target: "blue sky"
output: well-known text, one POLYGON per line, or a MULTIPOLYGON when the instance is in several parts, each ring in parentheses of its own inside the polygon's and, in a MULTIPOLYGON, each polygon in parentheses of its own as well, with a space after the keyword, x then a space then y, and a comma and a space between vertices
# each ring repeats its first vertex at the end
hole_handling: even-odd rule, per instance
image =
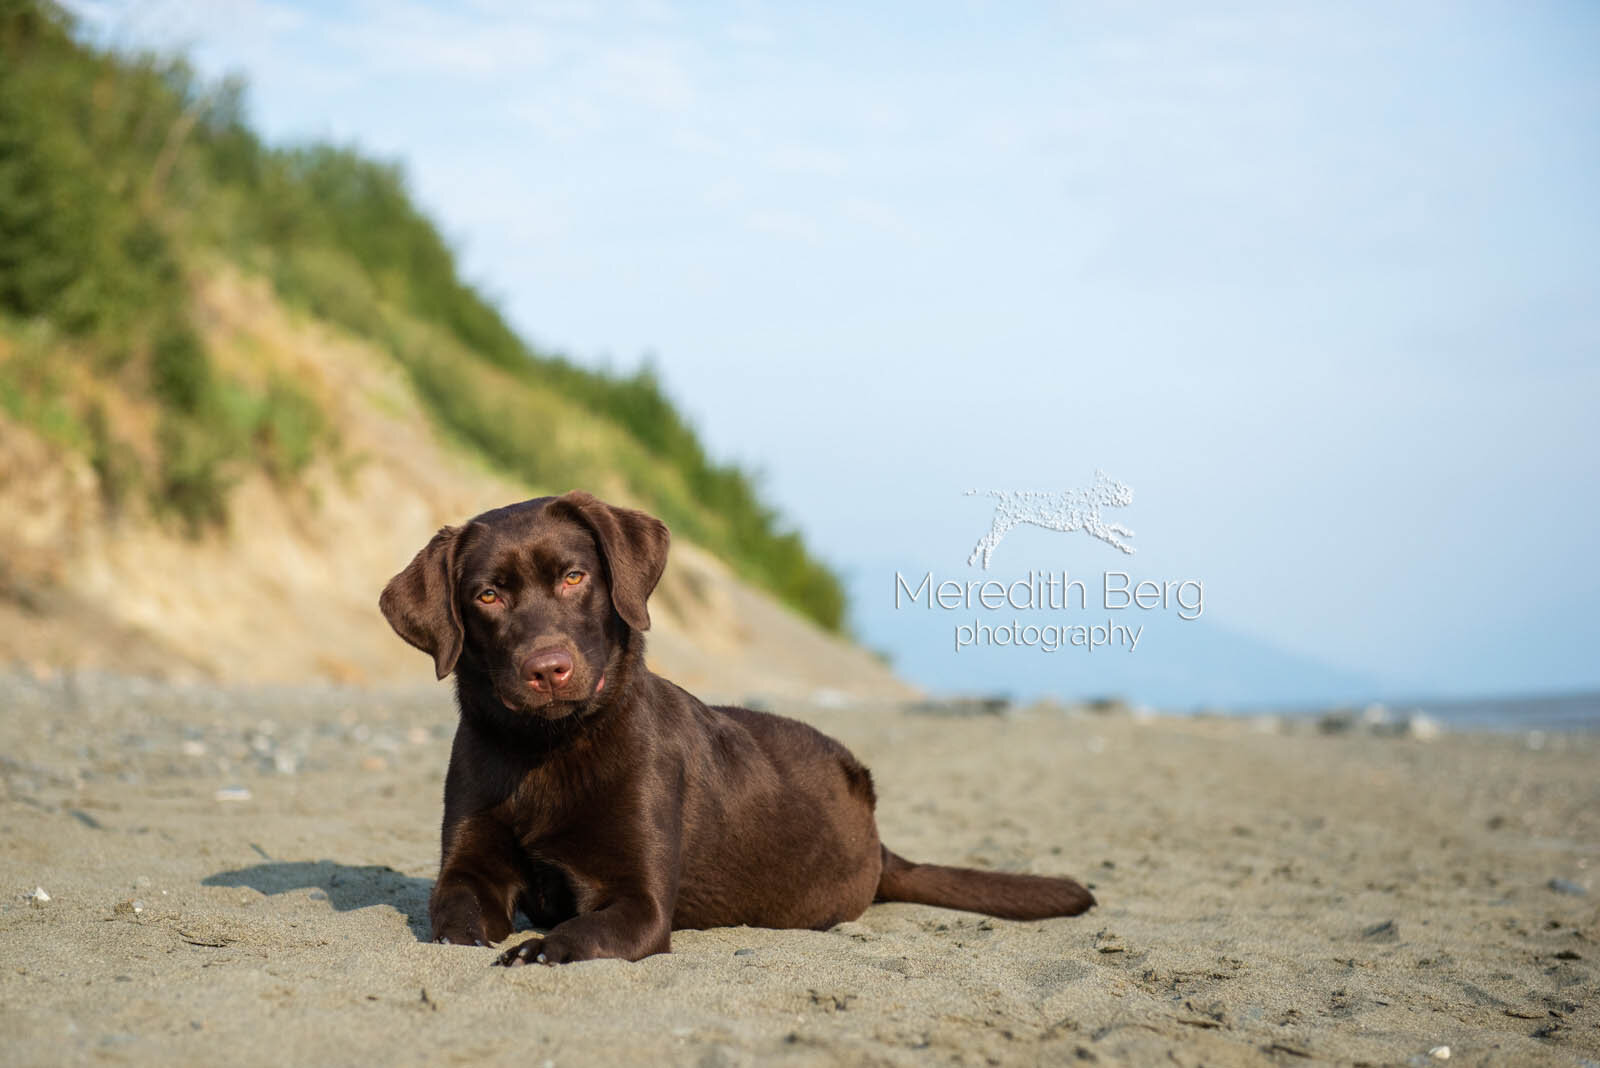
MULTIPOLYGON (((271 139, 333 138, 405 161, 418 196, 460 248, 465 266, 536 345, 628 368, 648 352, 715 452, 761 469, 771 497, 850 578, 860 630, 913 677, 962 689, 966 663, 891 605, 895 570, 959 578, 990 513, 966 488, 1073 488, 1104 468, 1136 491, 1121 519, 1138 533, 1137 574, 1205 581, 1207 625, 1359 676, 1383 694, 1514 692, 1600 687, 1596 523, 1600 428, 1600 8, 1587 4, 874 5, 574 3, 71 4, 104 40, 186 48, 204 71, 247 74, 255 121, 271 139)), ((1085 536, 1022 530, 995 554, 999 578, 1045 567, 1094 574, 1129 561, 1085 536)), ((1101 690, 1092 661, 989 661, 966 688, 994 688, 992 672, 1030 674, 1024 689, 1101 690)), ((1160 643, 1131 655, 1162 668, 1160 643)))

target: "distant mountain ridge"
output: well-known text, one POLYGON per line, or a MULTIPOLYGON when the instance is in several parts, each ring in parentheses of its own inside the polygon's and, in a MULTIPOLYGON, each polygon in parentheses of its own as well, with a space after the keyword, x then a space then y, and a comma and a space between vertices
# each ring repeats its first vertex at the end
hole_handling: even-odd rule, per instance
POLYGON ((894 609, 885 576, 879 576, 871 589, 856 588, 863 626, 883 644, 899 669, 930 689, 961 693, 995 693, 1021 700, 1045 697, 1067 700, 1113 698, 1174 711, 1200 708, 1372 701, 1405 689, 1400 685, 1290 651, 1204 618, 1184 620, 1168 615, 1102 611, 954 612, 894 609), (1125 627, 1143 628, 1132 652, 1124 645, 1090 650, 1068 646, 1052 652, 1030 647, 954 646, 954 627, 977 620, 1004 626, 1015 619, 1024 624, 1104 624, 1109 620, 1125 627))

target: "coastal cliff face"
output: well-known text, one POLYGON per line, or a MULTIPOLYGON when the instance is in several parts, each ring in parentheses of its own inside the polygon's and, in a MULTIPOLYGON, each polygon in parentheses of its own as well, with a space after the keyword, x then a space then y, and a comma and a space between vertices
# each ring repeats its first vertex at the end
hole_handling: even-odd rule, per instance
MULTIPOLYGON (((194 320, 217 366, 245 381, 288 377, 322 406, 339 444, 287 485, 260 471, 244 472, 230 489, 227 524, 197 532, 129 503, 114 504, 89 458, 0 413, 0 658, 39 673, 60 669, 106 669, 172 678, 252 683, 322 680, 359 684, 421 682, 432 677, 428 660, 395 638, 375 607, 379 590, 438 527, 505 503, 574 486, 524 484, 490 468, 479 454, 449 439, 429 416, 404 370, 370 343, 285 307, 266 283, 221 264, 194 287, 194 320)), ((904 697, 912 690, 868 652, 817 626, 737 577, 724 563, 680 534, 653 606, 649 656, 655 668, 691 689, 713 695, 801 697, 826 689, 854 697, 904 697)), ((126 439, 138 443, 143 412, 132 406, 112 413, 126 439)), ((583 486, 603 497, 635 505, 619 476, 615 483, 583 486)), ((14 358, 16 343, 0 339, 0 360, 14 358)))

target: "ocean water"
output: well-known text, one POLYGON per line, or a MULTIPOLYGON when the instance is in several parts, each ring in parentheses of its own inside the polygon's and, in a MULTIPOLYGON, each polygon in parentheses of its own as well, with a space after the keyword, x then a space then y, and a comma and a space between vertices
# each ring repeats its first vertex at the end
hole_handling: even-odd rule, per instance
POLYGON ((1395 703, 1389 706, 1396 715, 1402 716, 1419 710, 1450 728, 1490 730, 1600 731, 1600 692, 1574 695, 1460 700, 1421 700, 1395 703))
POLYGON ((1335 707, 1253 709, 1242 714, 1273 713, 1293 718, 1312 719, 1337 711, 1353 714, 1358 719, 1402 723, 1420 713, 1452 730, 1515 731, 1579 731, 1600 732, 1600 692, 1557 696, 1504 697, 1466 699, 1415 699, 1380 702, 1365 706, 1357 704, 1335 707))

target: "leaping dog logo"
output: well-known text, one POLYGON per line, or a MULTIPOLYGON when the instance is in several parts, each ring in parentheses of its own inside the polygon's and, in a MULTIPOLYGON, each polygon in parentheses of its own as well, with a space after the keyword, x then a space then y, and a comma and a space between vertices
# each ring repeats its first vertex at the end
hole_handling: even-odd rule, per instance
POLYGON ((1083 531, 1130 555, 1136 550, 1121 539, 1134 537, 1134 532, 1119 524, 1104 522, 1100 509, 1107 507, 1124 507, 1133 503, 1131 488, 1098 470, 1092 485, 1085 489, 1056 492, 1038 491, 970 490, 965 495, 991 496, 997 502, 992 529, 978 542, 967 562, 970 567, 980 560, 987 570, 993 552, 1007 532, 1020 525, 1029 524, 1061 532, 1083 531))

